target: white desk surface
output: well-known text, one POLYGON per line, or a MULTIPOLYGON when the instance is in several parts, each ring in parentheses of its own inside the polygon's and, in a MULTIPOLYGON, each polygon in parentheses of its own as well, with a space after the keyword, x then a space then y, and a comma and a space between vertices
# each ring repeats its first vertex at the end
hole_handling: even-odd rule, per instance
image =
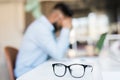
POLYGON ((120 71, 102 71, 99 67, 98 62, 97 60, 99 59, 94 58, 90 59, 86 58, 81 58, 81 59, 62 61, 61 62, 65 64, 79 63, 88 64, 92 65, 93 67, 94 68, 92 73, 86 73, 84 77, 82 78, 75 78, 71 77, 71 74, 70 76, 69 71, 67 71, 68 73, 63 77, 56 77, 53 72, 52 69, 52 64, 57 62, 55 61, 49 61, 44 63, 32 70, 26 73, 22 76, 17 79, 18 80, 120 80, 120 71))

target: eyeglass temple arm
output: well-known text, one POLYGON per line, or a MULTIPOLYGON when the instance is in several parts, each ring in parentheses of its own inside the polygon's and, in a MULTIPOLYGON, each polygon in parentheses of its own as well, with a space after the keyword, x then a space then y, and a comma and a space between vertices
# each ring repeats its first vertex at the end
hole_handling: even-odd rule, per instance
POLYGON ((89 65, 86 66, 92 68, 91 73, 93 70, 93 66, 89 65))

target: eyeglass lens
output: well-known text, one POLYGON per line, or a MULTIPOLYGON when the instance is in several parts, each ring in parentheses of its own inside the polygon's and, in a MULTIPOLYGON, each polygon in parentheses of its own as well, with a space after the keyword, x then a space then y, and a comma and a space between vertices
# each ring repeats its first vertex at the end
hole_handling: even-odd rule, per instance
POLYGON ((66 71, 66 70, 65 66, 61 64, 58 64, 54 66, 54 71, 56 75, 60 77, 64 76, 64 75, 66 71))
POLYGON ((82 77, 84 74, 84 67, 80 65, 74 65, 70 66, 70 72, 73 77, 82 77))

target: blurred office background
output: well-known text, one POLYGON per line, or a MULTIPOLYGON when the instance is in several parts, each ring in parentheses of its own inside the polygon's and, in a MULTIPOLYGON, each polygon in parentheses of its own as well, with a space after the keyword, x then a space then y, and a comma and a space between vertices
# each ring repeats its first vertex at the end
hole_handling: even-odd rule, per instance
POLYGON ((70 37, 71 48, 68 52, 68 53, 67 57, 71 58, 75 57, 88 56, 98 56, 100 53, 101 45, 98 45, 101 43, 98 43, 102 34, 106 33, 109 34, 114 34, 119 35, 120 33, 120 0, 27 0, 0 0, 0 80, 9 80, 8 72, 6 64, 6 58, 5 60, 4 50, 5 46, 11 46, 19 49, 20 44, 25 31, 29 24, 43 14, 49 14, 50 11, 55 4, 62 1, 69 5, 73 10, 74 11, 73 26, 74 27, 71 32, 70 37))

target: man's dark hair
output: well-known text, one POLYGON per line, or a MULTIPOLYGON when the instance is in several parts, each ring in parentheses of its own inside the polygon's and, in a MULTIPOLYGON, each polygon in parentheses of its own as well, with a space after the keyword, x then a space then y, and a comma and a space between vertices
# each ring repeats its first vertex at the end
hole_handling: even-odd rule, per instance
POLYGON ((59 9, 65 16, 72 17, 73 16, 73 12, 69 7, 69 6, 61 2, 61 3, 56 4, 53 9, 59 9))

